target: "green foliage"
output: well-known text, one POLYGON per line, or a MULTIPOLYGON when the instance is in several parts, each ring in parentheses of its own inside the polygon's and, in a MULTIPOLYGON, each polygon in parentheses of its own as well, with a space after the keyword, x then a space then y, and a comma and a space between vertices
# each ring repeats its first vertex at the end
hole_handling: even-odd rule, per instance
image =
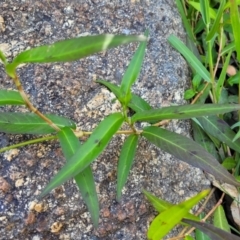
MULTIPOLYGON (((18 134, 45 134, 54 133, 55 131, 52 127, 48 125, 45 121, 38 116, 32 113, 31 113, 4 112, 0 114, 0 131, 5 133, 18 134)), ((66 118, 59 116, 51 114, 46 114, 46 116, 56 124, 59 128, 68 127, 75 129, 76 127, 75 123, 72 121, 66 118)))
POLYGON ((121 194, 122 189, 127 180, 127 176, 129 175, 131 167, 133 163, 134 158, 136 151, 138 140, 139 136, 136 134, 132 134, 126 139, 122 147, 120 155, 118 164, 117 183, 117 199, 120 200, 121 194))
MULTIPOLYGON (((233 104, 225 94, 230 83, 226 80, 228 66, 232 61, 233 54, 236 49, 239 57, 237 42, 240 35, 235 31, 238 23, 236 18, 237 14, 235 5, 226 5, 224 0, 219 6, 219 10, 215 11, 211 3, 205 0, 198 2, 189 1, 186 7, 182 1, 176 0, 177 6, 183 19, 188 35, 188 48, 183 42, 173 35, 168 38, 169 43, 182 54, 192 69, 192 87, 185 92, 185 99, 197 98, 193 101, 198 105, 189 105, 166 107, 154 110, 149 103, 132 92, 131 88, 139 76, 147 44, 148 31, 143 35, 116 36, 107 34, 103 35, 83 37, 60 41, 55 43, 30 49, 21 53, 9 64, 1 51, 0 58, 5 67, 6 73, 11 77, 19 92, 0 90, 0 105, 25 105, 32 113, 15 113, 2 112, 0 116, 0 131, 13 134, 53 134, 49 137, 43 137, 27 143, 28 144, 55 139, 59 140, 66 162, 57 174, 50 181, 40 194, 39 198, 43 197, 53 189, 70 179, 74 178, 85 203, 91 215, 94 226, 98 226, 99 212, 99 205, 95 187, 91 164, 105 149, 115 134, 124 134, 128 135, 121 149, 117 172, 117 198, 120 202, 122 190, 126 182, 133 163, 139 140, 143 137, 159 148, 192 165, 212 174, 216 179, 240 187, 240 183, 226 170, 236 167, 238 163, 229 167, 229 162, 223 161, 229 152, 227 148, 240 154, 240 144, 238 136, 227 121, 230 112, 240 110, 240 104, 233 104), (89 134, 83 130, 76 130, 75 123, 68 119, 55 115, 43 114, 36 109, 29 100, 22 87, 16 72, 18 65, 24 63, 41 63, 74 61, 98 52, 124 44, 137 41, 141 42, 126 71, 119 86, 104 80, 96 81, 108 88, 114 94, 121 104, 122 110, 105 117, 91 133, 89 138, 81 144, 78 139, 89 134), (195 141, 181 135, 159 127, 159 121, 171 119, 192 119, 195 141), (228 6, 232 15, 230 21, 234 27, 229 32, 232 42, 227 46, 223 28, 228 25, 223 22, 228 6), (218 57, 221 57, 224 62, 217 81, 216 72, 214 68, 219 62, 218 57), (136 128, 136 122, 148 122, 148 127, 141 129, 136 128), (214 48, 217 41, 220 41, 218 54, 214 48), (120 130, 123 123, 128 126, 128 130, 120 130), (202 41, 202 52, 198 52, 198 45, 202 41), (197 18, 195 14, 201 15, 202 19, 197 18), (197 36, 202 34, 201 39, 197 36)), ((219 230, 210 226, 199 223, 198 218, 189 213, 190 209, 202 199, 209 191, 204 191, 196 196, 182 203, 175 205, 155 197, 147 192, 143 191, 147 198, 160 213, 153 221, 148 232, 149 239, 158 239, 165 236, 177 223, 196 226, 204 232, 211 235, 215 230, 218 235, 219 230), (188 220, 183 219, 185 216, 188 220)), ((230 81, 232 85, 240 83, 238 78, 230 81)), ((233 127, 240 127, 237 122, 233 127)), ((186 239, 191 237, 186 235, 186 239)))
POLYGON ((20 92, 8 90, 0 90, 0 106, 9 105, 25 105, 25 102, 24 101, 19 93, 20 92))
POLYGON ((153 220, 149 228, 147 236, 148 236, 148 239, 154 240, 158 240, 163 238, 169 231, 185 217, 193 206, 195 205, 203 198, 209 193, 209 190, 204 190, 206 191, 203 191, 197 195, 183 202, 173 206, 162 212, 153 220))
POLYGON ((103 151, 106 147, 113 136, 121 126, 123 122, 123 117, 121 113, 113 113, 107 117, 99 124, 85 143, 81 145, 75 153, 69 158, 67 162, 62 168, 52 179, 49 183, 43 190, 39 198, 43 197, 50 192, 50 191, 76 175, 81 172, 93 162, 103 151))
POLYGON ((225 230, 225 231, 230 233, 231 231, 228 223, 227 220, 223 207, 220 204, 215 211, 214 214, 214 226, 223 230, 225 230))
MULTIPOLYGON (((81 194, 85 203, 88 207, 89 212, 91 213, 92 221, 95 227, 99 226, 98 225, 99 215, 99 205, 95 185, 93 174, 90 166, 88 166, 81 172, 74 177, 75 180, 81 194)), ((80 143, 78 139, 73 132, 72 129, 66 127, 64 128, 58 132, 58 136, 64 156, 65 156, 66 160, 70 159, 77 151, 80 147, 80 143)))

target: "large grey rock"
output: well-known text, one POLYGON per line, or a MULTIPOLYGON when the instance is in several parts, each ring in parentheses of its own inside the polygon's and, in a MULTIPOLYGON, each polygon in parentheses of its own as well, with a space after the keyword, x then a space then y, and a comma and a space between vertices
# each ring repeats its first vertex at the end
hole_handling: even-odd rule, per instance
MULTIPOLYGON (((142 187, 166 200, 176 203, 190 197, 209 186, 209 182, 201 171, 193 168, 152 146, 143 139, 140 141, 134 165, 124 190, 121 202, 116 202, 116 172, 118 157, 124 137, 117 135, 102 155, 92 165, 94 171, 101 209, 100 227, 94 231, 89 214, 72 180, 48 194, 43 201, 42 212, 38 213, 32 209, 32 202, 54 174, 61 168, 65 161, 58 142, 46 142, 7 152, 1 155, 0 226, 0 239, 128 239, 146 239, 146 232, 150 222, 156 214, 141 193, 142 187), (52 227, 57 227, 63 225, 59 233, 53 233, 52 227)), ((171 104, 184 104, 183 94, 189 82, 187 65, 183 59, 167 42, 167 37, 172 33, 184 40, 185 34, 174 1, 163 0, 121 1, 81 1, 53 0, 49 1, 11 0, 5 1, 1 0, 0 13, 4 20, 1 24, 0 47, 10 59, 26 48, 53 42, 57 40, 88 34, 110 33, 141 34, 147 27, 150 31, 150 39, 142 71, 138 81, 134 86, 134 92, 140 95, 155 107, 167 106, 171 104)), ((23 84, 33 103, 43 112, 59 114, 70 118, 76 122, 79 128, 87 130, 93 129, 104 116, 120 108, 118 102, 112 103, 114 96, 107 90, 93 81, 97 78, 105 79, 118 84, 136 48, 136 44, 130 44, 77 62, 60 64, 27 65, 18 70, 23 84)), ((189 136, 190 127, 188 122, 173 121, 167 126, 170 130, 189 136)), ((1 147, 33 138, 31 136, 14 136, 1 134, 1 147)), ((6 77, 1 65, 0 82, 1 88, 14 88, 10 79, 6 77)))

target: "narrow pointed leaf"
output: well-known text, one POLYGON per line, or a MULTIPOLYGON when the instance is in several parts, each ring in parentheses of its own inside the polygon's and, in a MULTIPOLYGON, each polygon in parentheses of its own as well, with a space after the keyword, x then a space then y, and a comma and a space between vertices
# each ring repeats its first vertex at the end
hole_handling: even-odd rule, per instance
POLYGON ((121 196, 121 192, 123 187, 126 182, 132 166, 136 151, 139 135, 133 134, 135 135, 132 135, 128 136, 123 145, 121 151, 118 163, 117 176, 117 200, 119 201, 121 196))
POLYGON ((143 99, 137 95, 136 94, 132 94, 132 97, 129 103, 128 102, 128 107, 132 109, 133 111, 138 112, 139 112, 152 109, 152 107, 143 99))
MULTIPOLYGON (((146 45, 147 45, 147 41, 141 43, 140 44, 132 59, 128 67, 123 76, 120 88, 121 94, 121 102, 123 102, 126 104, 129 102, 131 93, 131 87, 137 79, 140 72, 144 57, 145 53, 146 45)), ((146 31, 145 34, 146 37, 148 37, 148 31, 146 31)))
POLYGON ((18 93, 20 92, 9 90, 0 90, 0 106, 5 105, 25 105, 25 103, 20 94, 18 93))
MULTIPOLYGON (((47 134, 57 132, 53 128, 48 125, 45 121, 35 114, 31 113, 14 113, 4 112, 0 114, 0 132, 15 134, 47 134)), ((47 117, 60 128, 67 127, 69 127, 75 129, 76 127, 75 123, 72 121, 66 118, 51 114, 45 114, 46 118, 47 117)))
POLYGON ((203 117, 196 119, 199 121, 203 128, 206 132, 214 137, 215 137, 222 142, 227 144, 229 147, 238 152, 240 152, 240 139, 235 139, 237 140, 233 142, 234 136, 235 138, 235 133, 225 121, 221 119, 216 116, 210 116, 208 117, 203 117))
POLYGON ((186 47, 184 43, 175 36, 173 35, 171 35, 168 39, 169 43, 178 51, 180 52, 189 64, 195 71, 197 73, 204 79, 204 81, 210 82, 211 81, 210 74, 206 68, 203 65, 191 51, 186 47))
POLYGON ((194 221, 193 220, 183 219, 183 222, 187 223, 193 226, 194 227, 199 229, 208 235, 211 239, 212 240, 240 240, 240 238, 237 236, 229 233, 225 231, 215 227, 213 225, 206 223, 194 221))
POLYGON ((180 13, 183 24, 189 38, 193 41, 195 41, 195 38, 193 33, 192 28, 187 18, 182 4, 184 4, 179 0, 177 0, 175 1, 179 12, 180 13))
MULTIPOLYGON (((158 198, 153 195, 145 190, 143 190, 144 195, 145 195, 148 200, 159 213, 160 213, 168 209, 173 206, 175 205, 173 204, 168 202, 160 198, 158 198)), ((185 217, 185 218, 194 220, 198 220, 200 219, 196 216, 190 213, 188 213, 185 217)))
POLYGON ((125 36, 127 35, 122 35, 102 34, 104 35, 87 36, 75 38, 59 41, 55 43, 34 48, 25 51, 16 56, 11 64, 6 65, 7 70, 11 73, 19 64, 24 63, 40 63, 59 62, 63 62, 74 61, 80 59, 98 52, 104 51, 110 48, 116 47, 120 45, 138 41, 146 41, 146 37, 141 35, 133 35, 125 36))
POLYGON ((104 80, 97 80, 96 82, 101 84, 108 88, 116 97, 118 99, 120 98, 121 92, 120 87, 114 84, 104 80))
POLYGON ((148 234, 147 235, 149 240, 158 240, 163 238, 174 226, 180 222, 182 218, 186 216, 192 207, 198 203, 203 198, 209 193, 209 190, 205 190, 190 199, 183 202, 179 204, 175 205, 167 210, 159 214, 153 221, 150 226, 148 230, 148 234))
MULTIPOLYGON (((88 166, 81 172, 77 174, 74 178, 81 194, 84 201, 88 208, 89 212, 90 212, 94 227, 98 227, 99 215, 99 206, 98 199, 95 186, 93 174, 90 166, 88 166)), ((71 158, 80 147, 80 143, 78 139, 70 128, 63 128, 62 130, 58 132, 58 137, 60 141, 61 147, 63 151, 65 157, 67 161, 71 158)))
POLYGON ((232 52, 231 50, 228 54, 227 58, 225 59, 223 67, 219 78, 217 82, 216 91, 215 89, 216 93, 217 101, 219 102, 223 86, 224 86, 224 81, 226 80, 226 76, 228 65, 229 67, 230 58, 232 54, 232 52))
POLYGON ((223 208, 222 205, 219 205, 215 211, 214 214, 214 226, 223 230, 230 233, 231 232, 226 216, 223 208))
POLYGON ((49 184, 45 187, 39 197, 40 198, 44 197, 47 194, 53 189, 62 184, 66 181, 75 176, 81 172, 93 162, 103 151, 106 147, 113 136, 116 132, 121 126, 123 122, 123 117, 121 113, 113 113, 107 117, 99 124, 85 143, 81 145, 81 146, 69 160, 62 168, 52 179, 49 184))
MULTIPOLYGON (((133 111, 137 112, 151 109, 152 107, 143 99, 137 95, 132 93, 132 97, 129 103, 128 102, 128 107, 132 109, 133 111)), ((101 80, 99 80, 95 81, 103 85, 109 89, 115 95, 117 99, 119 99, 121 95, 120 87, 107 81, 101 80)))
POLYGON ((146 111, 136 113, 132 118, 132 122, 141 121, 158 121, 166 119, 187 119, 200 116, 211 115, 220 114, 240 109, 240 104, 198 104, 196 105, 187 105, 177 106, 165 107, 158 109, 153 109, 146 111))
POLYGON ((237 54, 237 59, 239 63, 240 61, 240 30, 239 32, 240 26, 240 18, 239 9, 236 0, 231 0, 229 1, 230 5, 230 16, 231 24, 233 32, 235 44, 235 46, 237 54))
POLYGON ((218 30, 220 26, 220 22, 222 17, 223 17, 224 5, 225 7, 226 0, 221 0, 220 2, 220 6, 219 6, 216 18, 214 21, 214 22, 206 38, 206 41, 210 41, 218 30))
POLYGON ((203 20, 207 28, 209 27, 210 23, 210 15, 209 10, 210 12, 209 0, 200 0, 200 11, 202 15, 203 20))
POLYGON ((235 42, 234 41, 230 43, 226 46, 225 47, 221 52, 221 56, 223 56, 229 52, 230 51, 235 51, 235 42))
POLYGON ((233 185, 240 186, 240 183, 236 181, 232 175, 228 171, 222 167, 214 157, 203 149, 201 145, 200 145, 188 138, 179 134, 174 133, 164 129, 152 126, 143 129, 142 135, 152 143, 161 149, 171 154, 177 158, 193 166, 201 169, 213 175, 217 179, 221 180, 225 182, 233 185))

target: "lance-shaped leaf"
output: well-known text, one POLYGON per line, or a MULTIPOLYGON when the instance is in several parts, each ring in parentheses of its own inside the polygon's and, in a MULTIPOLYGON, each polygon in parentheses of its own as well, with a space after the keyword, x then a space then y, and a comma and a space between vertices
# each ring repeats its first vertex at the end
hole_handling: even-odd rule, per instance
POLYGON ((214 36, 214 35, 219 29, 221 25, 220 24, 221 19, 223 16, 224 7, 226 3, 226 0, 221 0, 220 3, 220 5, 218 9, 216 19, 215 19, 213 24, 206 38, 206 41, 210 41, 214 36))
POLYGON ((161 213, 154 219, 149 228, 148 231, 147 237, 151 240, 158 240, 163 238, 174 226, 180 222, 182 218, 186 216, 192 207, 195 205, 206 196, 209 192, 209 190, 205 190, 193 197, 179 204, 175 205, 171 207, 167 210, 161 213))
POLYGON ((235 46, 237 54, 237 60, 240 61, 240 43, 239 45, 240 39, 240 31, 239 33, 240 25, 240 17, 238 5, 236 1, 232 0, 233 1, 229 1, 230 5, 230 16, 231 24, 233 32, 233 34, 235 42, 235 46))
POLYGON ((227 69, 229 65, 231 54, 232 56, 232 52, 231 50, 228 54, 227 58, 225 59, 223 67, 219 78, 217 82, 216 89, 216 93, 217 101, 219 102, 224 84, 225 78, 226 80, 227 69))
POLYGON ((190 41, 195 41, 195 38, 193 34, 192 25, 191 27, 190 23, 187 18, 184 7, 183 6, 183 2, 180 1, 182 0, 176 0, 176 5, 178 9, 178 11, 181 16, 182 21, 185 29, 187 33, 187 36, 192 40, 190 41))
POLYGON ((61 169, 52 179, 49 184, 45 187, 39 197, 41 198, 51 191, 51 190, 55 188, 84 170, 87 167, 102 153, 113 136, 116 132, 121 126, 123 122, 123 117, 121 113, 113 113, 105 118, 96 128, 86 142, 83 144, 81 146, 69 160, 61 169))
POLYGON ((232 175, 228 171, 222 167, 214 157, 203 149, 201 145, 200 145, 188 138, 179 134, 174 133, 164 129, 153 126, 151 126, 143 129, 142 135, 152 143, 161 149, 171 154, 177 158, 188 163, 193 166, 201 169, 215 176, 215 178, 221 180, 225 182, 233 185, 240 186, 240 183, 236 181, 232 175))
POLYGON ((136 152, 139 135, 133 134, 129 136, 128 136, 123 145, 121 151, 118 163, 117 178, 117 200, 119 201, 121 196, 121 192, 123 187, 127 180, 127 178, 130 172, 130 170, 132 166, 134 158, 136 152))
POLYGON ((132 110, 136 112, 140 112, 145 110, 149 110, 153 108, 143 99, 137 95, 136 94, 132 94, 132 97, 129 103, 128 102, 128 107, 132 109, 132 110))
POLYGON ((210 8, 209 1, 207 0, 200 0, 200 11, 202 15, 203 20, 207 28, 209 27, 210 23, 210 12, 209 14, 210 8))
MULTIPOLYGON (((148 200, 159 213, 164 211, 168 209, 173 206, 175 205, 173 204, 168 202, 160 198, 158 198, 145 190, 142 190, 144 194, 148 200)), ((198 221, 200 219, 196 216, 190 213, 188 213, 185 217, 185 218, 198 221)), ((185 225, 184 222, 183 224, 185 225)))
POLYGON ((240 139, 237 139, 237 140, 233 142, 234 136, 235 138, 235 133, 225 121, 221 119, 216 116, 210 116, 208 117, 202 117, 197 119, 200 123, 203 128, 206 132, 214 137, 215 137, 222 142, 227 144, 229 147, 238 152, 240 152, 240 139))
POLYGON ((207 223, 199 222, 187 219, 183 219, 183 223, 184 222, 193 226, 194 227, 199 229, 208 235, 211 239, 212 240, 240 240, 240 238, 237 236, 229 233, 225 231, 215 227, 212 225, 207 223))
POLYGON ((25 103, 21 96, 19 92, 10 90, 0 90, 0 106, 5 105, 25 105, 25 103))
POLYGON ((166 119, 185 119, 202 116, 209 115, 222 114, 228 112, 229 112, 240 109, 240 104, 222 104, 224 105, 216 104, 198 104, 196 105, 189 105, 177 106, 165 107, 158 109, 153 109, 136 113, 132 118, 132 122, 141 121, 158 121, 166 119))
MULTIPOLYGON (((48 125, 45 121, 35 114, 31 113, 10 113, 4 112, 0 114, 0 132, 8 133, 13 134, 47 134, 56 132, 53 128, 48 125)), ((66 118, 51 114, 46 114, 45 116, 50 119, 53 123, 57 125, 59 128, 68 127, 75 129, 76 127, 75 123, 72 121, 66 118)))
POLYGON ((214 226, 223 230, 230 233, 231 232, 226 216, 223 208, 222 205, 219 205, 215 211, 214 214, 214 226))
MULTIPOLYGON (((99 206, 98 199, 95 186, 93 174, 90 166, 88 166, 81 172, 74 177, 75 180, 84 201, 87 206, 91 216, 94 226, 96 227, 98 226, 99 216, 99 206)), ((58 136, 63 153, 67 161, 69 160, 80 147, 80 143, 78 139, 70 128, 63 128, 62 130, 58 132, 58 136)))
MULTIPOLYGON (((150 110, 152 107, 143 99, 137 95, 132 93, 132 97, 129 103, 128 102, 128 107, 132 109, 133 111, 137 112, 146 110, 150 110)), ((120 87, 107 81, 101 80, 99 80, 95 81, 103 85, 109 89, 116 97, 118 99, 120 98, 121 94, 120 87)))
POLYGON ((22 52, 14 58, 12 63, 6 65, 6 69, 10 76, 14 73, 14 69, 21 63, 38 63, 61 62, 67 62, 77 60, 93 54, 99 52, 104 51, 110 48, 116 47, 120 45, 138 41, 145 41, 148 39, 142 35, 122 35, 102 34, 104 35, 88 36, 74 38, 57 42, 49 45, 45 45, 30 49, 22 52))
POLYGON ((186 47, 184 43, 175 36, 173 35, 171 35, 168 39, 169 43, 178 51, 181 53, 189 64, 194 70, 197 73, 204 79, 204 81, 210 82, 211 81, 210 74, 208 71, 192 52, 186 47))
MULTIPOLYGON (((145 53, 146 46, 147 42, 146 41, 141 43, 140 44, 131 61, 126 71, 125 72, 121 82, 120 90, 121 92, 121 97, 120 101, 127 105, 131 98, 131 87, 138 77, 138 76, 140 72, 144 57, 145 53)), ((145 34, 146 38, 148 35, 148 31, 146 31, 145 34)))

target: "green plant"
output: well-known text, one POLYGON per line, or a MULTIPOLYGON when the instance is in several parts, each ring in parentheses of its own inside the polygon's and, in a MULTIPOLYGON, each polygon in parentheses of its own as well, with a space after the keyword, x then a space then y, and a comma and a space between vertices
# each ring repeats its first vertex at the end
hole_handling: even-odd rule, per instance
MULTIPOLYGON (((191 104, 196 104, 196 108, 203 103, 226 104, 234 102, 240 104, 240 76, 239 72, 240 52, 240 19, 239 8, 240 2, 232 0, 228 1, 217 1, 200 0, 194 1, 182 0, 175 0, 187 34, 187 46, 181 42, 174 36, 169 37, 169 43, 182 54, 189 64, 192 70, 192 87, 185 92, 185 99, 191 100, 191 104), (233 73, 228 70, 233 69, 233 73)), ((224 192, 218 202, 202 221, 205 221, 214 212, 214 220, 213 225, 206 223, 200 222, 186 211, 185 214, 178 208, 180 204, 186 208, 186 201, 174 206, 144 191, 145 195, 155 208, 161 214, 154 219, 149 229, 149 239, 157 240, 165 235, 161 234, 170 226, 174 226, 176 222, 181 224, 187 223, 197 228, 195 235, 195 240, 206 239, 239 239, 239 237, 230 234, 230 228, 234 230, 228 223, 223 209, 221 205, 222 200, 225 194, 231 195, 238 204, 238 195, 230 194, 230 186, 224 187, 215 181, 214 185, 224 192), (174 215, 182 214, 177 221, 168 221, 174 215), (171 217, 166 217, 165 222, 160 216, 167 216, 167 211, 171 217), (175 208, 176 212, 171 210, 175 208), (155 225, 158 220, 158 226, 155 225)), ((195 141, 202 145, 202 147, 218 160, 219 163, 233 174, 239 179, 240 174, 239 169, 240 164, 239 157, 240 148, 239 141, 240 133, 232 130, 240 126, 240 113, 238 110, 238 119, 234 118, 228 114, 218 114, 214 116, 205 116, 198 118, 192 118, 193 133, 195 141)), ((179 234, 178 238, 194 239, 188 235, 191 231, 186 230, 179 234)), ((198 156, 204 156, 199 151, 198 156)), ((191 202, 195 197, 189 200, 191 202)))
MULTIPOLYGON (((125 134, 127 137, 121 151, 119 159, 117 181, 117 199, 121 198, 121 191, 126 181, 135 155, 138 139, 143 137, 161 149, 190 164, 212 174, 218 179, 236 186, 240 185, 228 171, 209 153, 199 144, 188 138, 160 127, 162 120, 198 118, 204 116, 222 114, 240 109, 240 104, 198 104, 197 108, 192 105, 176 106, 154 109, 142 98, 132 93, 131 87, 137 79, 141 68, 147 43, 148 32, 143 36, 121 36, 105 35, 84 37, 62 41, 54 44, 34 48, 23 52, 14 58, 12 62, 8 63, 3 53, 0 53, 0 57, 5 67, 6 72, 16 85, 18 92, 0 90, 0 104, 5 105, 13 105, 20 104, 25 105, 35 114, 23 113, 0 113, 0 132, 17 134, 54 134, 51 136, 43 137, 35 140, 1 149, 1 152, 11 148, 19 147, 28 144, 54 139, 59 139, 63 153, 66 159, 66 163, 43 190, 38 199, 43 197, 55 188, 71 178, 75 179, 80 191, 92 217, 94 225, 98 225, 99 211, 97 196, 90 165, 104 150, 113 136, 117 134, 125 134), (111 47, 134 41, 142 41, 134 55, 122 79, 121 85, 117 86, 109 82, 102 80, 96 81, 111 90, 122 105, 122 111, 110 114, 90 133, 83 130, 75 131, 75 124, 71 121, 62 117, 43 114, 36 109, 28 99, 21 86, 16 70, 18 65, 24 63, 44 63, 49 62, 72 61, 111 47), (135 122, 147 122, 149 126, 139 129, 135 127, 135 122), (80 145, 78 139, 80 137, 90 135, 84 144, 80 145), (129 130, 120 130, 123 123, 129 125, 129 130), (130 109, 135 113, 131 115, 130 109)), ((168 40, 173 44, 183 44, 176 38, 172 36, 168 40)), ((201 74, 208 80, 208 73, 205 69, 201 74)), ((181 209, 181 205, 175 209, 181 209)), ((188 214, 188 210, 183 213, 188 214)))

